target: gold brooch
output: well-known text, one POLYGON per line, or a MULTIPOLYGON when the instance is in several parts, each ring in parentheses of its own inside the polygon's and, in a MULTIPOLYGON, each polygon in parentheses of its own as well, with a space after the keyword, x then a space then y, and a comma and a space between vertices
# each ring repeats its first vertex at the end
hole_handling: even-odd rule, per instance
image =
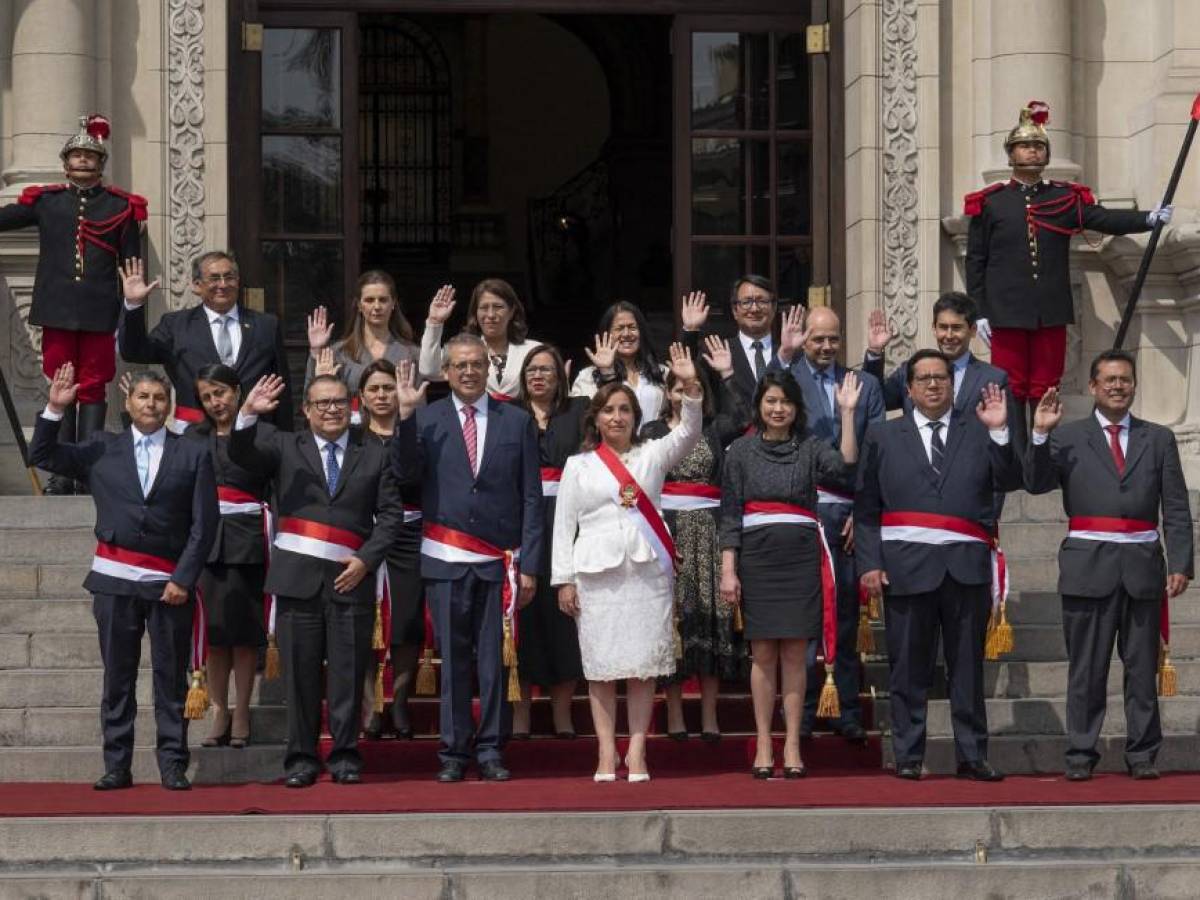
POLYGON ((636 487, 631 483, 624 484, 620 491, 621 505, 626 508, 631 508, 636 505, 637 491, 636 487))

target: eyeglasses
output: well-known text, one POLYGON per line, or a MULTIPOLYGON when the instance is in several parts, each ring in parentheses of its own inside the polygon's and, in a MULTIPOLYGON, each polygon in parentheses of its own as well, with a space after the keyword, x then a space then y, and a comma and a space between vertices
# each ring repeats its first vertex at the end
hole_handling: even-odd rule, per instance
POLYGON ((348 408, 351 401, 347 398, 326 398, 313 401, 309 404, 320 412, 339 411, 348 408))
POLYGON ((734 306, 742 310, 759 309, 763 309, 771 307, 775 301, 771 299, 763 298, 747 298, 735 301, 734 306))
POLYGON ((937 384, 945 384, 951 380, 949 375, 939 374, 928 374, 913 377, 913 381, 923 386, 927 386, 937 384))
POLYGON ((1096 379, 1096 383, 1103 387, 1126 386, 1132 386, 1135 382, 1133 378, 1128 376, 1110 376, 1096 379))
POLYGON ((549 376, 555 374, 555 368, 551 366, 531 366, 526 369, 526 374, 529 376, 549 376))
POLYGON ((483 361, 475 361, 474 360, 460 362, 449 365, 449 368, 457 373, 476 372, 481 372, 486 369, 487 363, 483 361))
POLYGON ((211 286, 218 286, 224 284, 236 284, 239 280, 239 274, 234 271, 229 273, 218 273, 205 276, 197 280, 211 286))

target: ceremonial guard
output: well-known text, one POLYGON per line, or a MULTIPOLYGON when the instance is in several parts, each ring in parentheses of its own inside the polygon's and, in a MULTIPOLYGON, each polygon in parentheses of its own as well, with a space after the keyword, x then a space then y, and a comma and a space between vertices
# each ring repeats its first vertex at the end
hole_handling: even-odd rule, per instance
POLYGON ((1126 234, 1150 230, 1158 221, 1169 222, 1173 207, 1167 206, 1150 211, 1110 210, 1097 204, 1090 188, 1073 182, 1043 180, 1042 174, 1050 159, 1050 143, 1045 128, 1050 115, 1047 104, 1032 100, 1021 112, 1019 121, 1003 143, 1014 175, 1009 181, 995 183, 965 196, 964 214, 970 218, 966 260, 967 291, 980 307, 979 333, 991 346, 993 364, 1007 373, 1019 416, 1013 424, 1019 445, 1026 439, 1026 403, 1031 407, 1062 378, 1065 360, 1066 326, 1075 321, 1068 273, 1071 237, 1088 230, 1111 234, 1126 234))
MULTIPOLYGON (((104 116, 92 115, 80 118, 80 132, 69 139, 61 151, 66 183, 28 186, 14 203, 0 208, 0 231, 38 226, 39 256, 28 323, 42 327, 43 372, 49 380, 62 365, 72 363, 79 386, 77 403, 65 411, 60 427, 60 439, 65 442, 83 441, 94 432, 103 429, 106 413, 105 388, 115 375, 115 333, 121 305, 120 260, 141 256, 141 228, 148 215, 146 199, 102 182, 111 123, 104 116)), ((61 476, 53 476, 47 486, 47 494, 74 493, 73 482, 61 476)))

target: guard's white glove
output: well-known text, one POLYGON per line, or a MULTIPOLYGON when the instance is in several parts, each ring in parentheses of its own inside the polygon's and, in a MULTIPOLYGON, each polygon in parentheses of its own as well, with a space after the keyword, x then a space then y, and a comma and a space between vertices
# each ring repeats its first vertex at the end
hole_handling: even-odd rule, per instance
POLYGON ((1173 205, 1160 205, 1147 213, 1147 224, 1152 227, 1160 223, 1164 225, 1170 223, 1173 213, 1173 205))
POLYGON ((990 349, 992 341, 992 330, 987 318, 979 318, 976 322, 977 333, 987 347, 990 349))

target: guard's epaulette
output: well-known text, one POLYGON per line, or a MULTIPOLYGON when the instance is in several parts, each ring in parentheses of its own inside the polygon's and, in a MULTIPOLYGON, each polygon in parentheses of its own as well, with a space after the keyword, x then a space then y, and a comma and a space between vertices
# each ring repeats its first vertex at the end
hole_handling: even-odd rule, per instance
POLYGON ((43 194, 61 191, 67 189, 65 184, 60 183, 58 184, 36 185, 31 185, 25 188, 19 196, 18 201, 21 205, 33 206, 43 194))
POLYGON ((1051 180, 1049 183, 1055 187, 1070 189, 1080 200, 1085 205, 1092 205, 1096 203, 1095 197, 1090 187, 1076 182, 1051 180))
POLYGON ((1005 181, 998 181, 979 190, 966 194, 964 198, 964 216, 975 216, 981 214, 984 205, 988 196, 1003 188, 1008 183, 1005 181))
POLYGON ((140 195, 126 191, 113 185, 107 184, 103 186, 109 193, 127 200, 132 208, 134 219, 139 222, 146 221, 148 217, 148 202, 146 198, 140 195))

